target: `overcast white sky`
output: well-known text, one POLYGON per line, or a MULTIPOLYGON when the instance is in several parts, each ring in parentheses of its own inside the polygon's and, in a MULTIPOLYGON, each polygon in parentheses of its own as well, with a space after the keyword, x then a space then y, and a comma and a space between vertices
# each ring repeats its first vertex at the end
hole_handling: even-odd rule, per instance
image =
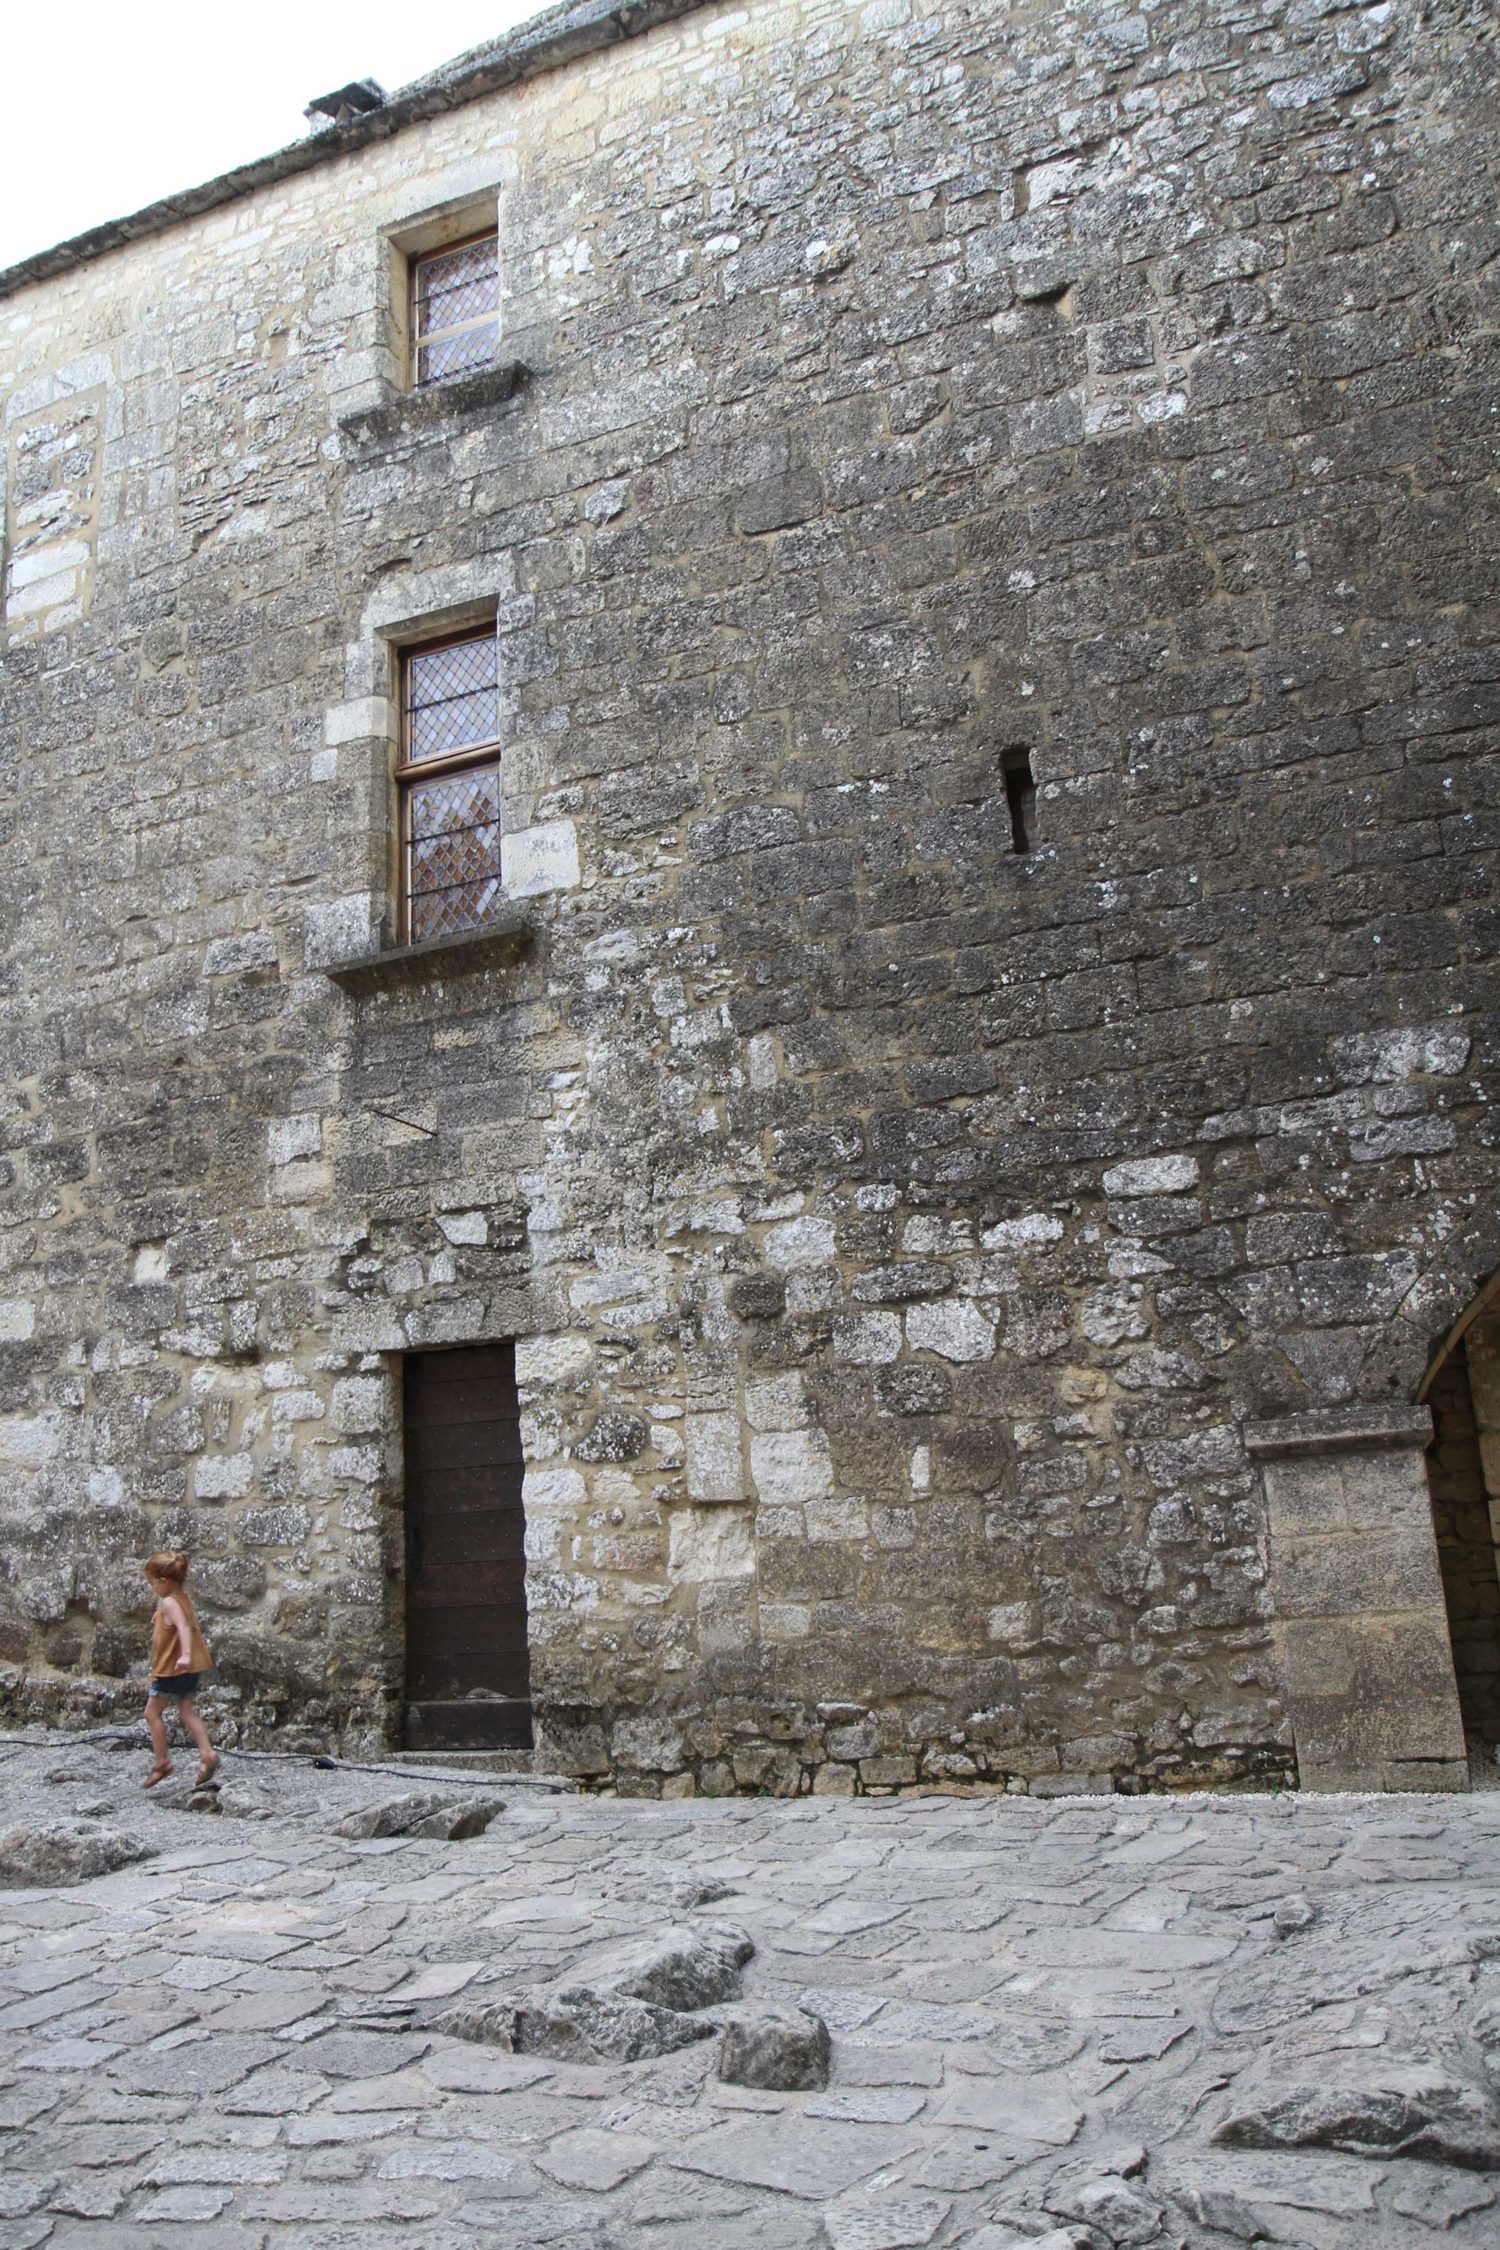
POLYGON ((307 101, 351 79, 374 76, 389 92, 536 14, 549 0, 310 0, 72 0, 0 0, 0 268, 109 218, 116 218, 300 137, 307 101))

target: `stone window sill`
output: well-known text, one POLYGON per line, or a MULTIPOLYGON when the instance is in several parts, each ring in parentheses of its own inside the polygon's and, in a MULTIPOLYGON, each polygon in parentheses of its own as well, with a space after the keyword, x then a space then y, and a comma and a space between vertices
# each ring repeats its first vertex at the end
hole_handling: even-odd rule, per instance
POLYGON ((1270 1459, 1388 1448, 1425 1447, 1432 1439, 1432 1415, 1428 1407, 1373 1404, 1311 1411, 1274 1420, 1247 1422, 1244 1433, 1247 1451, 1253 1458, 1270 1459))
POLYGON ((401 393, 377 406, 361 410, 340 419, 338 428, 356 453, 379 452, 436 431, 454 421, 509 401, 530 378, 531 371, 520 361, 510 361, 429 388, 401 393))
POLYGON ((449 973, 466 973, 508 960, 530 943, 535 933, 535 919, 524 907, 505 907, 481 927, 322 965, 321 973, 352 993, 365 993, 396 985, 418 983, 449 973))

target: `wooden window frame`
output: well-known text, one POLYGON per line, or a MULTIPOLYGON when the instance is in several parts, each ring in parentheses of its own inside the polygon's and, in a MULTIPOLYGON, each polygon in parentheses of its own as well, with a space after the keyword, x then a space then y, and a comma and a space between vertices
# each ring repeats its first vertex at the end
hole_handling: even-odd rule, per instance
MULTIPOLYGON (((399 728, 396 769, 399 852, 399 925, 402 943, 416 942, 413 933, 413 857, 412 808, 417 784, 454 773, 492 765, 497 775, 497 815, 501 740, 498 731, 493 738, 423 759, 411 758, 412 709, 410 683, 413 660, 462 644, 497 638, 493 619, 402 645, 396 652, 399 728)), ((483 921, 470 926, 483 929, 483 921)))
POLYGON ((498 225, 488 225, 476 231, 408 255, 408 287, 409 387, 416 391, 438 390, 445 384, 483 371, 479 367, 469 368, 456 375, 441 375, 424 380, 419 372, 422 348, 494 323, 496 351, 490 365, 499 362, 499 327, 498 276, 499 236, 498 225), (490 240, 496 245, 497 301, 493 311, 477 315, 446 328, 423 332, 420 325, 420 285, 422 269, 436 260, 490 240))

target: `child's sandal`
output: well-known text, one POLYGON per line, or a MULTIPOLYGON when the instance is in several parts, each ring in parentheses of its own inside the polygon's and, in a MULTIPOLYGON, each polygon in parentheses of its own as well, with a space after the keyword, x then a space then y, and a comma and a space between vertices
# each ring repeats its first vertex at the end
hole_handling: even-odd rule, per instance
POLYGON ((218 1752, 210 1751, 202 1761, 195 1779, 194 1788, 201 1788, 206 1786, 217 1772, 221 1762, 218 1752))
POLYGON ((154 1765, 141 1783, 142 1789, 151 1789, 170 1775, 173 1769, 169 1763, 159 1763, 154 1765))

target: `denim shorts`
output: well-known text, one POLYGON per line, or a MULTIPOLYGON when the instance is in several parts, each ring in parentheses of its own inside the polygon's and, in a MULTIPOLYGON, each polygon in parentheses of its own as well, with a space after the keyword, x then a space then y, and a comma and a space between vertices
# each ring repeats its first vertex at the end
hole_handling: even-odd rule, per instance
POLYGON ((183 1672, 171 1676, 151 1679, 148 1689, 148 1698, 165 1699, 182 1701, 192 1699, 196 1694, 200 1677, 197 1672, 183 1672))

